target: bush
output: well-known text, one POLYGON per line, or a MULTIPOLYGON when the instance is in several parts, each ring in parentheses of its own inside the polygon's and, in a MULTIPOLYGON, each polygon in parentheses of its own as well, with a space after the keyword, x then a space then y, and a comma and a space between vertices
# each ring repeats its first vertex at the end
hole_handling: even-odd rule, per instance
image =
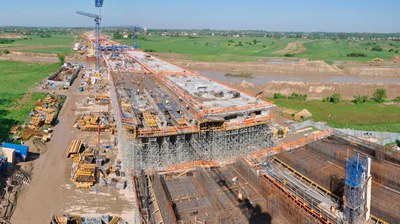
POLYGON ((116 39, 122 39, 123 37, 121 33, 117 32, 116 31, 113 35, 113 38, 116 39))
POLYGON ((4 38, 0 38, 0 44, 10 44, 14 42, 16 41, 13 39, 4 38))
POLYGON ((303 101, 306 101, 307 99, 307 94, 304 94, 292 93, 291 96, 288 97, 288 99, 303 101))
POLYGON ((379 51, 379 52, 383 50, 381 46, 376 46, 372 48, 371 47, 371 51, 379 51))
POLYGON ((325 102, 335 103, 339 103, 341 100, 341 94, 339 93, 335 93, 331 96, 329 96, 325 98, 324 97, 322 101, 325 102))
POLYGON ((368 56, 362 53, 350 53, 346 55, 348 56, 346 57, 365 57, 368 56))
POLYGON ((273 98, 276 99, 286 99, 288 98, 284 95, 277 92, 278 93, 274 93, 273 98))
POLYGON ((295 55, 293 54, 286 54, 283 56, 288 57, 293 57, 295 55))
POLYGON ((9 54, 10 52, 10 51, 6 49, 4 50, 3 51, 4 54, 9 54))
POLYGON ((59 64, 62 65, 65 63, 65 55, 63 54, 59 54, 61 53, 57 54, 57 57, 59 61, 59 64))
POLYGON ((398 96, 392 101, 396 102, 400 102, 400 96, 398 96))
POLYGON ((379 103, 384 102, 387 97, 387 93, 386 89, 381 88, 377 88, 379 89, 376 89, 373 95, 373 100, 379 103))
POLYGON ((356 104, 360 104, 365 103, 368 101, 368 96, 364 95, 356 95, 358 96, 354 96, 354 98, 352 102, 356 104))
POLYGON ((37 35, 41 38, 49 38, 52 36, 50 34, 46 33, 44 34, 37 35))
POLYGON ((238 43, 239 44, 234 45, 237 46, 243 46, 243 44, 240 40, 238 43))

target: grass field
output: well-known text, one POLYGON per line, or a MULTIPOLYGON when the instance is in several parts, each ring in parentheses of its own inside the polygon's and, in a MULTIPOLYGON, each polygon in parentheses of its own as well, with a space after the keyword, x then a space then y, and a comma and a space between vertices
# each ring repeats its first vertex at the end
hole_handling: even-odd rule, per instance
POLYGON ((318 101, 301 101, 281 99, 272 99, 276 105, 283 107, 299 110, 306 108, 313 114, 313 119, 316 121, 326 121, 330 126, 338 128, 347 128, 359 130, 378 131, 400 132, 400 104, 380 104, 373 102, 369 102, 365 104, 356 105, 350 102, 344 102, 336 104, 318 101))
POLYGON ((16 41, 11 44, 0 44, 0 50, 4 49, 8 49, 10 51, 26 52, 47 53, 72 53, 72 48, 73 42, 75 38, 71 35, 54 35, 49 38, 41 38, 37 36, 30 36, 26 39, 15 39, 16 41))
MULTIPOLYGON (((301 57, 313 59, 321 59, 330 62, 336 60, 352 60, 363 61, 372 60, 376 58, 381 58, 386 60, 390 60, 395 53, 388 51, 391 49, 400 51, 400 45, 396 42, 364 40, 366 41, 356 41, 340 40, 336 41, 330 40, 313 40, 315 41, 303 43, 303 45, 306 50, 303 52, 296 55, 297 57, 301 57), (361 53, 366 55, 366 57, 348 57, 346 56, 351 53, 361 53), (370 50, 375 46, 379 46, 382 47, 382 51, 374 51, 370 50), (390 44, 394 46, 388 45, 390 44)), ((400 55, 398 52, 397 55, 400 55)))
POLYGON ((29 112, 33 107, 35 101, 40 98, 43 98, 44 93, 26 93, 34 86, 44 78, 48 76, 59 68, 59 64, 53 64, 49 65, 26 63, 20 62, 0 61, 0 83, 2 83, 0 90, 0 140, 4 140, 4 138, 8 136, 8 132, 12 125, 22 123, 26 118, 29 112))
MULTIPOLYGON (((295 54, 294 57, 324 60, 330 63, 335 60, 352 60, 361 61, 372 60, 376 58, 382 58, 388 61, 394 55, 396 50, 400 51, 400 43, 396 42, 388 41, 358 40, 340 40, 322 39, 316 40, 294 39, 295 38, 288 39, 240 37, 235 38, 231 37, 213 36, 183 37, 174 37, 155 35, 138 38, 138 43, 143 50, 154 50, 158 52, 168 52, 186 54, 190 59, 204 61, 252 61, 256 60, 260 57, 269 57, 284 56, 284 54, 274 53, 285 48, 288 43, 298 41, 303 42, 304 52, 295 54), (365 57, 347 57, 348 53, 360 53, 365 54, 365 57), (372 47, 380 46, 383 51, 371 51, 372 47), (393 48, 393 52, 388 51, 393 48)), ((132 39, 122 39, 117 41, 125 44, 132 45, 132 39)))

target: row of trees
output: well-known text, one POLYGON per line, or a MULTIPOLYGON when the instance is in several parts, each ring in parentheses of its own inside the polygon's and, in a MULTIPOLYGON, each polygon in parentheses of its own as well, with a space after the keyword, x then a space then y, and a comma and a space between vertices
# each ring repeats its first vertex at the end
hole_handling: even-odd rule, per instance
POLYGON ((15 42, 15 40, 14 39, 4 38, 0 38, 0 44, 11 44, 15 42))
MULTIPOLYGON (((380 103, 385 102, 387 99, 387 90, 383 88, 379 88, 374 91, 372 99, 365 95, 356 95, 352 101, 353 103, 358 104, 362 104, 367 102, 370 100, 380 103)), ((302 101, 306 101, 307 99, 307 94, 303 94, 293 93, 289 96, 286 96, 280 93, 274 93, 273 99, 289 99, 302 101)), ((326 97, 322 99, 323 102, 336 103, 338 103, 342 101, 342 97, 340 93, 335 93, 330 96, 326 97)), ((396 102, 400 102, 400 96, 398 96, 392 101, 396 102)))
MULTIPOLYGON (((387 98, 387 93, 386 89, 382 88, 377 88, 373 94, 373 98, 369 99, 369 97, 365 95, 356 95, 352 101, 353 103, 358 104, 362 104, 367 102, 370 100, 380 103, 385 102, 387 98)), ((340 93, 334 93, 333 95, 326 97, 321 100, 324 102, 337 103, 341 102, 341 100, 342 98, 340 93)), ((400 97, 398 97, 394 100, 395 102, 398 98, 400 102, 400 97)))
POLYGON ((274 93, 274 94, 273 98, 276 99, 289 99, 293 100, 306 101, 307 99, 307 94, 292 93, 290 96, 286 96, 282 94, 278 93, 274 93))

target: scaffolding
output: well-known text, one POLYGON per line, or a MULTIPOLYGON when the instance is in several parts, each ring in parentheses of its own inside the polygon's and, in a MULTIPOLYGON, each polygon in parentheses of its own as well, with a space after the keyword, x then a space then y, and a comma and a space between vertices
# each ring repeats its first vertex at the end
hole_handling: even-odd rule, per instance
POLYGON ((273 146, 273 135, 266 123, 260 125, 230 130, 216 130, 200 131, 196 133, 183 135, 163 136, 155 138, 141 138, 135 140, 134 147, 136 150, 134 161, 135 164, 141 164, 138 168, 148 170, 156 169, 160 170, 164 169, 168 166, 199 160, 226 160, 244 154, 271 147, 273 146))
POLYGON ((370 161, 368 157, 358 154, 350 158, 346 159, 345 164, 345 187, 344 194, 345 192, 344 209, 345 219, 348 223, 357 224, 366 223, 369 218, 365 214, 369 211, 368 204, 368 198, 370 198, 370 195, 368 195, 368 180, 370 177, 369 171, 370 161))

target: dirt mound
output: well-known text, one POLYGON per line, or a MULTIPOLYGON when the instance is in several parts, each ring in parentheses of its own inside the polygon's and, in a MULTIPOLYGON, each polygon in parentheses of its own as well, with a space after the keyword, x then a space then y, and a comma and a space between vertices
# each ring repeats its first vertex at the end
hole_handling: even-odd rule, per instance
POLYGON ((396 62, 400 62, 400 56, 394 55, 392 57, 392 61, 396 62))
POLYGON ((316 99, 320 99, 324 97, 332 95, 334 93, 340 93, 343 99, 350 100, 356 95, 366 95, 371 97, 374 91, 378 88, 385 88, 387 91, 389 99, 392 99, 400 95, 400 83, 396 84, 371 84, 349 83, 316 83, 294 82, 282 82, 274 81, 269 83, 263 87, 263 96, 268 97, 272 97, 274 93, 278 92, 285 95, 289 95, 295 93, 307 94, 309 98, 316 99))
POLYGON ((349 74, 353 75, 372 76, 394 76, 399 77, 400 75, 400 68, 381 67, 377 67, 373 66, 375 67, 348 67, 343 69, 343 71, 349 74))
POLYGON ((324 62, 320 60, 312 61, 305 59, 284 59, 279 63, 272 63, 268 62, 268 58, 261 58, 263 59, 258 61, 236 62, 209 62, 195 61, 184 59, 172 58, 168 58, 168 60, 177 65, 186 68, 190 70, 217 70, 226 72, 231 73, 241 73, 264 74, 300 74, 309 75, 311 74, 316 75, 343 74, 343 71, 324 62))
POLYGON ((242 81, 240 84, 240 87, 247 88, 251 88, 255 87, 255 85, 251 83, 246 81, 242 81))

